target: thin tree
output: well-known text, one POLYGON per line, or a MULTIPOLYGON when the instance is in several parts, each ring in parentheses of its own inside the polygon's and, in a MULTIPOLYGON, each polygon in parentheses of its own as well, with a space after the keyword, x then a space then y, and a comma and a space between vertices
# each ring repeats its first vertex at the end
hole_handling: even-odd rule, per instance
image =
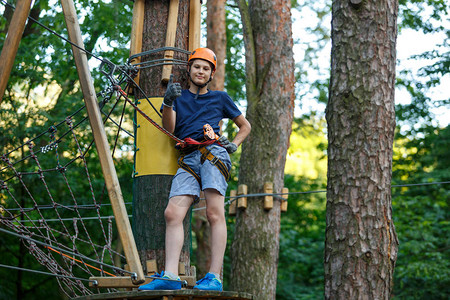
MULTIPOLYGON (((248 193, 262 193, 265 182, 273 182, 273 192, 281 192, 284 185, 284 170, 294 111, 294 67, 291 10, 291 2, 279 0, 259 0, 249 1, 239 0, 238 3, 243 23, 246 60, 246 90, 248 103, 247 118, 252 125, 252 132, 243 145, 240 166, 239 183, 248 185, 248 193)), ((276 290, 280 224, 280 202, 275 200, 272 210, 265 211, 263 207, 264 197, 252 197, 248 202, 248 208, 237 212, 234 240, 231 248, 232 264, 231 289, 252 293, 256 299, 275 299, 276 290)))
POLYGON ((209 0, 207 3, 207 16, 206 20, 207 36, 207 47, 214 50, 217 57, 217 68, 214 75, 214 78, 209 86, 211 90, 224 90, 225 76, 225 62, 227 42, 226 37, 226 0, 209 0))
POLYGON ((395 124, 394 93, 396 54, 397 18, 398 2, 394 0, 366 1, 349 1, 335 0, 332 6, 332 36, 331 77, 329 89, 329 100, 326 112, 326 117, 328 124, 328 175, 325 254, 324 262, 325 270, 325 299, 389 299, 391 295, 395 262, 397 257, 398 243, 392 218, 391 201, 391 178, 393 143, 395 124))

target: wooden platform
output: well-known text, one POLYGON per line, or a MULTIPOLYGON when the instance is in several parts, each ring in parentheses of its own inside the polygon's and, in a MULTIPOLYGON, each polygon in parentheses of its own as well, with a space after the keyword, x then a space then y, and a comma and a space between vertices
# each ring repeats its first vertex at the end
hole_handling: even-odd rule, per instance
POLYGON ((210 291, 202 291, 190 289, 181 289, 183 290, 169 291, 133 291, 110 293, 98 294, 87 296, 78 297, 73 299, 80 300, 98 300, 102 299, 115 300, 140 299, 176 300, 207 300, 211 299, 234 300, 243 300, 254 299, 251 294, 240 292, 226 291, 222 292, 210 291))

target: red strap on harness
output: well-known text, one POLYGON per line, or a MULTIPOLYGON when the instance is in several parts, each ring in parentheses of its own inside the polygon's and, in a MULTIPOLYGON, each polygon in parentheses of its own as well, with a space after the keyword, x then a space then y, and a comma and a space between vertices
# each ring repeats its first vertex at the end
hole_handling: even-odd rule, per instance
POLYGON ((217 141, 219 137, 213 130, 213 129, 209 124, 205 124, 203 127, 204 134, 205 140, 201 142, 199 142, 193 139, 188 137, 183 140, 184 143, 178 142, 176 145, 177 147, 184 148, 188 146, 196 145, 197 146, 205 146, 210 145, 217 141))
POLYGON ((176 146, 179 147, 183 148, 194 145, 199 146, 205 146, 213 144, 217 140, 208 140, 200 142, 197 141, 191 138, 185 138, 183 141, 183 143, 177 143, 176 146))

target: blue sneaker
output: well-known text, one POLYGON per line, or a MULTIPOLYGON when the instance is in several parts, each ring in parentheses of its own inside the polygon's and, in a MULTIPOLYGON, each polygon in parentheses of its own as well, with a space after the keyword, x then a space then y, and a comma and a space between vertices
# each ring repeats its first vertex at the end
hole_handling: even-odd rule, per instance
POLYGON ((207 273, 205 277, 196 282, 198 284, 193 288, 195 289, 202 290, 221 291, 223 290, 223 286, 221 281, 215 277, 216 276, 210 273, 207 273))
POLYGON ((140 290, 180 290, 182 285, 179 276, 177 280, 172 280, 169 276, 165 275, 163 270, 160 274, 156 273, 156 274, 149 277, 155 278, 149 283, 141 286, 137 289, 140 290))

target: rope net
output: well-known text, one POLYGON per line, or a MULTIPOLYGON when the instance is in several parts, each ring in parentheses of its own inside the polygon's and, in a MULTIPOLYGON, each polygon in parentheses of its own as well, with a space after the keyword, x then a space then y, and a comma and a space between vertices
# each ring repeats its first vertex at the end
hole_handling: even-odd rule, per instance
MULTIPOLYGON (((106 191, 97 152, 94 145, 85 107, 81 108, 58 124, 43 129, 40 135, 1 155, 0 161, 0 229, 3 235, 19 237, 32 256, 43 266, 56 276, 59 286, 68 297, 104 292, 88 287, 90 276, 107 276, 130 275, 121 268, 125 260, 118 237, 110 203, 106 191)), ((107 89, 99 103, 104 116, 105 128, 109 135, 110 145, 114 145, 113 157, 116 162, 131 161, 127 146, 116 147, 118 142, 125 142, 124 145, 134 145, 129 134, 125 134, 124 126, 133 126, 132 120, 124 120, 127 101, 121 101, 121 96, 115 97, 114 89, 107 89), (114 110, 121 110, 122 114, 112 114, 114 110)))

